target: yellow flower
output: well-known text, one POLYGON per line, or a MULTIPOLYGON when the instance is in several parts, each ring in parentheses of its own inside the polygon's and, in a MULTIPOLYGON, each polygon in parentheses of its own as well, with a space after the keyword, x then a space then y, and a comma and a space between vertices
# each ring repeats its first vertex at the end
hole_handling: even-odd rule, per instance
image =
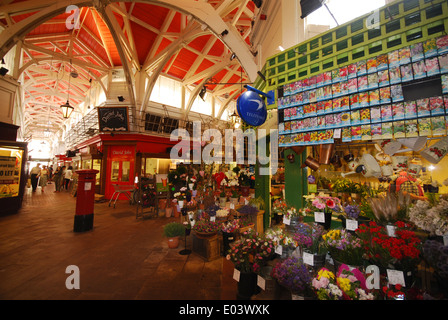
POLYGON ((339 277, 338 279, 337 277, 337 282, 341 289, 345 292, 346 292, 350 291, 350 280, 347 278, 343 278, 339 277))
POLYGON ((334 275, 332 272, 326 269, 321 269, 318 273, 318 279, 319 281, 321 277, 322 277, 330 279, 334 279, 335 276, 334 275))

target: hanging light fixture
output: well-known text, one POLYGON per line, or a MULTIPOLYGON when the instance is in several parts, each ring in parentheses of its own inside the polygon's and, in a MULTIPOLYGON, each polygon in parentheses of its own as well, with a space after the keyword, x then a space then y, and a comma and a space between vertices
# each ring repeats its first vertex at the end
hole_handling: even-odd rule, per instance
POLYGON ((240 127, 239 115, 236 112, 235 108, 233 112, 230 116, 230 120, 234 128, 237 129, 240 127))
MULTIPOLYGON (((74 108, 70 105, 69 101, 70 89, 71 71, 69 74, 69 78, 68 95, 67 101, 65 104, 61 105, 60 106, 63 116, 64 119, 68 119, 74 110, 74 108)), ((70 63, 70 70, 71 68, 71 61, 70 63)))

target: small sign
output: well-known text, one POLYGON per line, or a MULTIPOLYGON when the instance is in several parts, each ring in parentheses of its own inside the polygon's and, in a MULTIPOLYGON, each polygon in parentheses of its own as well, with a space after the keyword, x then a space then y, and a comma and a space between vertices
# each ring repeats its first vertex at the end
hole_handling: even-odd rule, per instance
POLYGON ((315 212, 314 214, 315 222, 325 223, 325 217, 324 212, 315 212))
POLYGON ((86 191, 91 190, 92 183, 90 182, 86 182, 84 185, 84 190, 86 191))
POLYGON ((276 246, 275 251, 276 254, 282 255, 282 246, 280 245, 278 246, 276 246))
POLYGON ((116 132, 114 131, 124 132, 129 131, 128 107, 97 107, 98 112, 99 130, 101 132, 116 132))
POLYGON ((387 225, 386 227, 387 233, 389 237, 396 237, 396 234, 395 233, 396 227, 392 225, 387 225))
POLYGON ((237 281, 238 283, 240 279, 240 271, 235 268, 234 267, 233 278, 233 279, 237 281))
POLYGON ((262 290, 266 290, 265 289, 266 282, 264 278, 259 275, 257 275, 257 284, 262 290))
POLYGON ((289 218, 285 216, 283 216, 283 223, 286 225, 290 225, 290 218, 289 218))
POLYGON ((303 261, 304 263, 309 265, 314 266, 314 255, 310 253, 304 252, 303 253, 303 261))
POLYGON ((346 219, 346 229, 350 231, 355 231, 358 227, 358 221, 353 219, 346 219))
POLYGON ((390 269, 387 269, 387 273, 388 281, 390 285, 394 285, 399 284, 405 287, 405 284, 404 275, 403 271, 390 269))

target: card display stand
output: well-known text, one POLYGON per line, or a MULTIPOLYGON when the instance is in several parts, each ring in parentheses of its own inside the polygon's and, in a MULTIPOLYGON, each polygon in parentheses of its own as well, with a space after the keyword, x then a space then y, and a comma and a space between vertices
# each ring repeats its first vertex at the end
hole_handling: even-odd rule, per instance
POLYGON ((140 218, 157 217, 158 215, 158 205, 156 187, 155 179, 150 179, 142 177, 139 182, 138 189, 135 194, 137 206, 136 213, 136 218, 142 217, 140 218))

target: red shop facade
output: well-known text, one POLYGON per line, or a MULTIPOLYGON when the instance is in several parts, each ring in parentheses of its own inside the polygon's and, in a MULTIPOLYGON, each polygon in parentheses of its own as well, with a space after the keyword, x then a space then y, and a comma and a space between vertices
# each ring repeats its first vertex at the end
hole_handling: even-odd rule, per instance
MULTIPOLYGON (((97 177, 96 193, 104 195, 106 199, 110 199, 114 192, 114 185, 127 186, 133 186, 136 175, 140 176, 145 175, 145 159, 150 158, 165 159, 169 160, 170 156, 170 148, 175 145, 178 141, 171 141, 166 137, 155 136, 140 134, 123 134, 116 133, 112 134, 100 134, 85 141, 76 147, 81 158, 81 165, 80 169, 91 169, 89 160, 95 161, 99 170, 97 177)), ((127 199, 123 194, 119 199, 127 199)))

